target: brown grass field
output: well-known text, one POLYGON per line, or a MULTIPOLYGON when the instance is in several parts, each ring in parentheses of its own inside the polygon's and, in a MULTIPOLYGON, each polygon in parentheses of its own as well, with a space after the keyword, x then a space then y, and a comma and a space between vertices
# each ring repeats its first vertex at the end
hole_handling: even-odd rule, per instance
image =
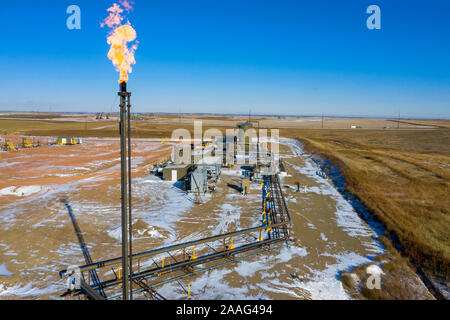
MULTIPOLYGON (((348 130, 348 120, 337 119, 326 121, 329 128, 343 126, 342 129, 320 129, 319 124, 286 122, 274 119, 260 118, 260 127, 280 128, 280 136, 296 138, 301 141, 309 152, 318 153, 340 167, 341 172, 346 179, 346 188, 353 194, 368 208, 370 212, 384 224, 389 232, 386 236, 402 247, 404 255, 410 259, 415 265, 434 275, 450 279, 450 218, 449 214, 450 202, 449 192, 450 172, 450 121, 442 120, 401 120, 401 130, 394 130, 398 124, 391 120, 381 120, 359 119, 359 124, 363 125, 364 129, 348 130)), ((114 120, 97 121, 79 116, 77 121, 58 119, 52 120, 32 119, 0 119, 0 134, 18 134, 35 136, 118 137, 118 121, 114 120)), ((187 116, 182 117, 157 115, 152 119, 140 121, 133 121, 133 138, 156 138, 169 137, 174 129, 185 128, 192 131, 193 120, 202 118, 204 122, 204 130, 210 127, 216 127, 222 130, 234 126, 237 121, 247 120, 239 117, 187 116)))
POLYGON ((445 276, 448 280, 450 273, 450 218, 449 214, 450 202, 449 192, 450 172, 450 130, 446 128, 432 130, 401 130, 397 131, 375 130, 295 130, 283 131, 279 134, 294 137, 303 142, 309 151, 319 153, 335 164, 339 165, 346 180, 347 189, 361 200, 366 206, 387 228, 392 239, 398 239, 406 255, 418 266, 422 267, 436 275, 445 276))

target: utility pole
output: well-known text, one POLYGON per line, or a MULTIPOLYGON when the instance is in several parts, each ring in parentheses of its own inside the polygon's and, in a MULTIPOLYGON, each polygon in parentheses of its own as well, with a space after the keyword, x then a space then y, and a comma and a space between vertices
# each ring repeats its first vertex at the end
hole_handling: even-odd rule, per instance
POLYGON ((400 111, 398 114, 397 128, 399 129, 400 125, 400 111))
POLYGON ((322 129, 324 128, 324 114, 322 111, 321 125, 322 129))

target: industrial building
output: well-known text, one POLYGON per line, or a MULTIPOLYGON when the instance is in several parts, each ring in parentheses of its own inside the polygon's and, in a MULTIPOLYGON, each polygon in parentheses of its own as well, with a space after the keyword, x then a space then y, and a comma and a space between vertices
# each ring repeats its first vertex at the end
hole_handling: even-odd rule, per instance
POLYGON ((206 169, 200 167, 196 167, 191 173, 189 177, 188 184, 186 187, 189 194, 194 195, 204 195, 208 190, 207 172, 206 169))
POLYGON ((205 157, 200 160, 196 165, 195 163, 195 168, 190 174, 186 189, 189 194, 202 195, 212 192, 215 188, 215 184, 216 184, 220 176, 222 163, 222 157, 205 157))

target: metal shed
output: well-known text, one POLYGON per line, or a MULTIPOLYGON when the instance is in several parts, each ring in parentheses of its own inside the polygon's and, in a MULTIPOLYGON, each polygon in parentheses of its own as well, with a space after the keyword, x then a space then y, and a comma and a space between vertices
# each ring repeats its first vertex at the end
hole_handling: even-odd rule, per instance
POLYGON ((190 188, 189 193, 196 194, 204 194, 208 191, 207 176, 207 170, 204 169, 200 167, 196 167, 194 171, 191 172, 190 177, 190 188))
POLYGON ((177 181, 185 177, 189 172, 192 166, 191 164, 182 164, 180 165, 168 165, 162 169, 163 177, 164 180, 173 181, 177 181))
POLYGON ((215 180, 220 176, 222 163, 222 158, 220 157, 204 157, 197 163, 197 167, 207 171, 207 175, 215 180))

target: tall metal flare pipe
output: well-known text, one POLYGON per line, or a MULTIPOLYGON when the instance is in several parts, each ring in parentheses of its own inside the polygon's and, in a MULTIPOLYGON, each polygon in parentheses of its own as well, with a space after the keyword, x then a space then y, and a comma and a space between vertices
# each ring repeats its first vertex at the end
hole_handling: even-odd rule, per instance
POLYGON ((126 101, 130 94, 127 90, 126 82, 120 82, 120 91, 117 93, 120 97, 120 135, 121 167, 121 211, 122 233, 122 280, 123 300, 129 300, 129 284, 128 279, 129 275, 128 252, 129 247, 128 240, 128 223, 127 200, 127 163, 126 161, 127 157, 126 150, 127 152, 126 129, 127 125, 126 120, 127 116, 126 101))
MULTIPOLYGON (((131 186, 131 125, 130 121, 131 117, 130 107, 131 109, 130 99, 131 93, 129 93, 128 98, 127 108, 128 118, 128 209, 129 209, 128 213, 129 215, 128 219, 129 227, 128 225, 129 237, 129 274, 131 275, 133 274, 132 261, 132 198, 131 191, 132 193, 131 186)), ((132 285, 132 281, 130 276, 130 299, 133 300, 132 285)))

